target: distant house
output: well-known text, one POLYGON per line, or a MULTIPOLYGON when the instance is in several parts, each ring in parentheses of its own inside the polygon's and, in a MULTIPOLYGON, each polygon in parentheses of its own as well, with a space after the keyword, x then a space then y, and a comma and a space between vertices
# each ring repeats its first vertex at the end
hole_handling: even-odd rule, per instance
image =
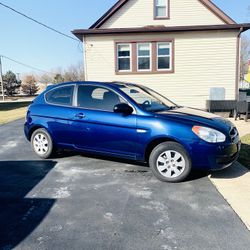
POLYGON ((209 0, 120 0, 88 29, 73 30, 73 34, 83 41, 85 46, 84 55, 86 80, 109 81, 115 80, 140 83, 152 88, 178 103, 199 108, 205 108, 205 101, 209 98, 210 88, 221 87, 226 90, 226 99, 234 99, 238 97, 239 79, 239 48, 241 33, 250 29, 250 24, 238 24, 229 17, 209 0))

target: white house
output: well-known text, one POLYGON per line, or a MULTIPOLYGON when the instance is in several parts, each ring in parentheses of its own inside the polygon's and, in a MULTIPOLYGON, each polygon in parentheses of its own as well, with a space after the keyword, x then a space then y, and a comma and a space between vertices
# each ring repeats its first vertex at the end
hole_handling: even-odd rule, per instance
POLYGON ((133 82, 145 85, 157 91, 180 104, 200 108, 204 108, 210 93, 210 89, 214 87, 221 87, 226 89, 226 99, 234 99, 238 97, 239 79, 239 65, 240 41, 241 33, 250 29, 250 24, 238 24, 229 17, 209 0, 120 0, 88 29, 73 30, 73 34, 84 42, 84 55, 86 80, 92 81, 120 81, 133 82))

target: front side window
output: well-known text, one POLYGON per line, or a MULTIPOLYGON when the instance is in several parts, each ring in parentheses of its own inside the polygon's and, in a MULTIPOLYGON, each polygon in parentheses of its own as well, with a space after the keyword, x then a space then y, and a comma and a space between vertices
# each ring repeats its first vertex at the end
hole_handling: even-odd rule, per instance
POLYGON ((160 70, 170 70, 171 68, 171 43, 167 42, 160 42, 162 43, 157 43, 157 69, 160 70))
POLYGON ((151 43, 138 43, 137 46, 137 61, 138 65, 137 66, 139 71, 142 70, 150 70, 151 68, 151 43))
POLYGON ((103 87, 94 86, 90 85, 80 85, 82 86, 78 86, 77 105, 79 107, 87 109, 98 110, 113 112, 114 106, 120 103, 124 103, 125 101, 117 94, 111 90, 103 87))
POLYGON ((131 69, 131 45, 129 44, 117 44, 118 62, 118 71, 130 71, 131 69))
POLYGON ((46 93, 45 98, 48 103, 60 105, 70 106, 72 105, 73 97, 74 86, 72 85, 69 86, 59 87, 46 93))
POLYGON ((169 9, 168 2, 170 0, 155 0, 155 18, 167 18, 168 16, 168 7, 169 9))

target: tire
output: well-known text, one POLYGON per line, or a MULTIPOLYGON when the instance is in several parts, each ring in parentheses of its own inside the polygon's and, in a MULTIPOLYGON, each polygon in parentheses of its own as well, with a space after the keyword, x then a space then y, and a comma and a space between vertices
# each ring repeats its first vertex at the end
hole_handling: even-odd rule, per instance
POLYGON ((34 131, 31 137, 31 145, 33 150, 39 157, 43 159, 47 159, 51 157, 53 153, 54 149, 53 144, 51 137, 48 132, 44 129, 38 129, 34 131))
POLYGON ((182 145, 178 143, 174 142, 164 142, 155 147, 151 153, 149 159, 149 165, 155 177, 164 182, 170 182, 174 183, 176 182, 180 182, 186 179, 190 173, 192 167, 191 160, 188 154, 182 145))

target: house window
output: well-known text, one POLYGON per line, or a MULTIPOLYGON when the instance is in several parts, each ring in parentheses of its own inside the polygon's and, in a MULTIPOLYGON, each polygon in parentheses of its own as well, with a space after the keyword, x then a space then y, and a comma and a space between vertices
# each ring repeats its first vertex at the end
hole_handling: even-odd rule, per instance
POLYGON ((118 70, 121 71, 130 71, 131 69, 131 44, 127 43, 129 44, 117 44, 118 60, 118 70))
POLYGON ((138 43, 137 46, 137 67, 138 71, 147 71, 151 69, 151 43, 138 43))
POLYGON ((161 43, 157 43, 157 70, 170 70, 171 68, 171 43, 167 42, 159 42, 161 43))
POLYGON ((149 40, 129 41, 115 41, 115 47, 116 51, 115 64, 116 65, 115 69, 117 74, 151 74, 174 73, 174 39, 147 39, 149 40))
POLYGON ((154 8, 154 13, 155 13, 154 15, 156 19, 159 18, 159 19, 164 18, 168 18, 169 16, 169 0, 154 0, 155 5, 154 8))

